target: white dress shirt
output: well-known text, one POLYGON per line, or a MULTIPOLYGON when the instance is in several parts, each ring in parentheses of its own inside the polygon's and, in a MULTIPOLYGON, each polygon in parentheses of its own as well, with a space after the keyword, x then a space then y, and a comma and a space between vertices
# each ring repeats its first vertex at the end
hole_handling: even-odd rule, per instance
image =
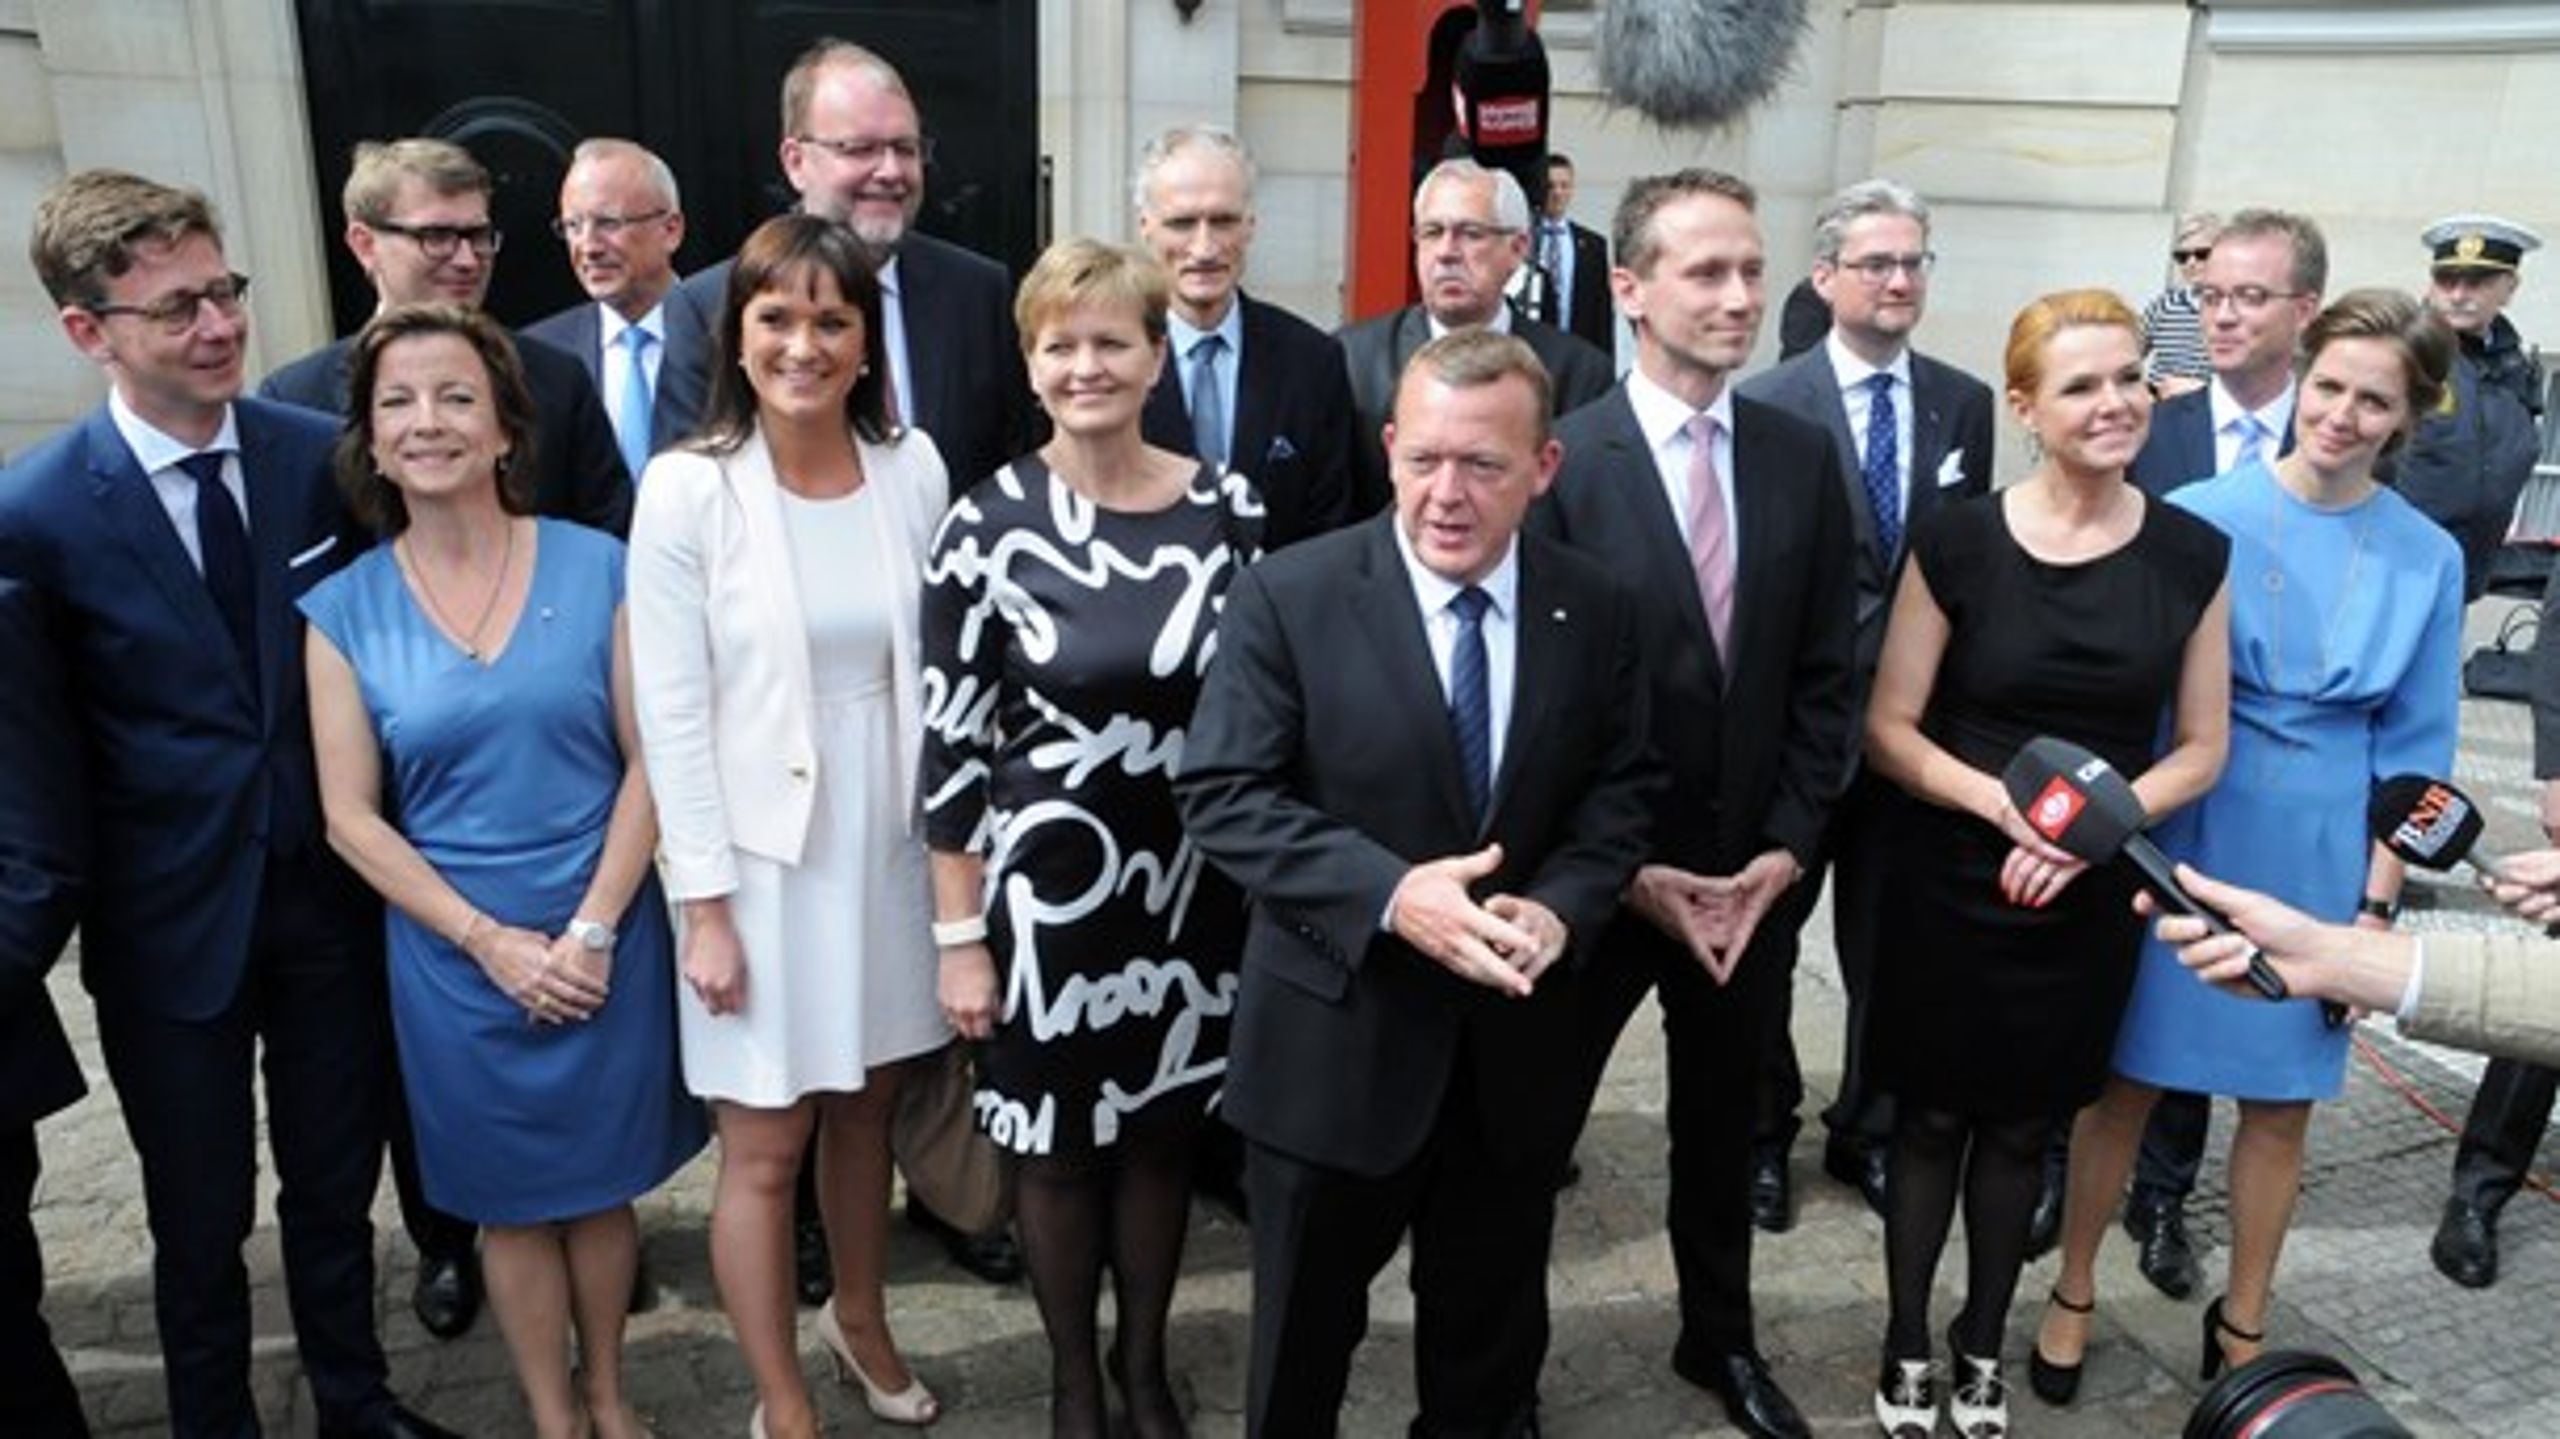
MULTIPOLYGON (((1685 427, 1698 411, 1651 380, 1640 368, 1630 371, 1625 379, 1629 403, 1653 457, 1680 535, 1682 551, 1688 553, 1690 540, 1689 471, 1695 446, 1685 427)), ((1735 504, 1733 452, 1733 390, 1728 383, 1704 411, 1718 421, 1712 458, 1727 517, 1727 545, 1738 568, 1743 531, 1735 504)))
POLYGON ((2241 442, 2237 427, 2243 415, 2254 419, 2262 430, 2264 457, 2271 463, 2283 449, 2289 431, 2297 394, 2296 383, 2289 379, 2280 394, 2261 409, 2250 411, 2232 396, 2218 376, 2209 384, 2209 401, 2214 434, 2216 474, 2226 473, 2237 466, 2241 442))
POLYGON ((893 417, 900 426, 914 426, 914 387, 909 359, 908 330, 904 320, 899 258, 893 256, 876 274, 882 294, 883 342, 888 360, 897 413, 893 417))
POLYGON ((653 403, 658 391, 666 345, 663 301, 634 322, 625 320, 618 309, 598 302, 600 359, 599 390, 614 432, 621 435, 624 424, 623 408, 627 389, 631 354, 623 332, 636 326, 652 338, 643 353, 643 375, 653 403))
POLYGON ((217 435, 204 446, 192 446, 173 438, 139 416, 125 401, 120 391, 110 386, 108 404, 110 419, 148 479, 184 550, 201 575, 203 567, 196 513, 199 491, 196 481, 177 465, 200 450, 223 450, 222 482, 240 508, 245 531, 249 514, 235 420, 227 405, 217 435))
POLYGON ((1858 477, 1863 475, 1869 436, 1869 417, 1874 398, 1868 382, 1877 372, 1892 375, 1895 407, 1897 514, 1908 516, 1915 439, 1910 356, 1907 346, 1898 351, 1891 363, 1882 367, 1872 366, 1849 349, 1834 331, 1825 336, 1824 345, 1841 389, 1841 398, 1859 463, 1858 477))
MULTIPOLYGON (((1500 776, 1511 714, 1517 651, 1518 541, 1515 534, 1495 568, 1475 584, 1491 601, 1479 624, 1486 649, 1489 729, 1488 780, 1500 776)), ((1400 518, 1391 526, 1421 615, 1445 704, 1454 701, 1450 691, 1452 658, 1460 623, 1452 605, 1463 587, 1427 568, 1415 553, 1400 518)))

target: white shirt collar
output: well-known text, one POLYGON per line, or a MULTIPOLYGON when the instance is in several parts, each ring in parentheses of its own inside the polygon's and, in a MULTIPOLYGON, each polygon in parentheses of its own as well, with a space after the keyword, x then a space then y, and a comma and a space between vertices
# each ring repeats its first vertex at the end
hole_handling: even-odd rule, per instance
MULTIPOLYGON (((1699 411, 1651 379, 1640 366, 1629 371, 1626 378, 1628 401, 1648 445, 1657 451, 1699 411)), ((1714 417, 1722 433, 1729 438, 1733 432, 1733 385, 1724 384, 1704 412, 1714 417)))
POLYGON ((1215 334, 1226 342, 1228 354, 1241 356, 1241 321, 1242 299, 1240 291, 1232 295, 1225 314, 1217 325, 1208 330, 1201 330, 1191 325, 1178 312, 1168 309, 1167 316, 1169 337, 1173 355, 1188 359, 1194 346, 1206 335, 1215 334))
MULTIPOLYGON (((1420 609, 1427 622, 1449 607, 1464 586, 1432 571, 1420 561, 1405 530, 1401 513, 1390 518, 1389 523, 1420 609)), ((1519 580, 1518 537, 1515 532, 1494 568, 1474 585, 1488 596, 1495 615, 1507 617, 1515 614, 1519 580)))
POLYGON ((2213 433, 2219 436, 2244 414, 2254 417, 2262 427, 2269 443, 2280 445, 2289 425, 2296 398, 2296 382, 2289 378, 2277 397, 2255 411, 2248 410, 2229 391, 2220 377, 2216 375, 2210 383, 2208 391, 2213 433))
POLYGON ((1889 373, 1907 394, 1911 385, 1910 349, 1907 345, 1900 347, 1890 363, 1879 367, 1870 364, 1845 345, 1835 330, 1826 334, 1823 342, 1840 388, 1845 391, 1863 385, 1876 373, 1889 373))
POLYGON ((224 407, 223 418, 214 439, 202 446, 189 445, 171 436, 142 418, 126 402, 119 388, 109 386, 108 407, 111 420, 146 476, 169 468, 201 450, 239 452, 235 415, 229 404, 224 407))
POLYGON ((599 317, 599 352, 606 351, 621 343, 624 330, 636 327, 648 334, 654 342, 663 344, 665 337, 665 308, 663 299, 635 322, 625 320, 619 311, 611 305, 597 302, 599 317))
MULTIPOLYGON (((1512 308, 1507 298, 1497 304, 1493 317, 1480 328, 1494 333, 1507 334, 1512 332, 1512 308)), ((1451 328, 1440 321, 1425 308, 1423 312, 1432 338, 1440 338, 1452 332, 1451 328)))

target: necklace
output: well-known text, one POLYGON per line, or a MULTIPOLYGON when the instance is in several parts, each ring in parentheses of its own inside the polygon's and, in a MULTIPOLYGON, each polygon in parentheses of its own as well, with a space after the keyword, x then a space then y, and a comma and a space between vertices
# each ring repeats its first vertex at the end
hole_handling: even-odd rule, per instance
POLYGON ((454 622, 436 596, 405 535, 395 544, 394 551, 425 603, 431 617, 471 662, 483 662, 484 656, 481 640, 504 591, 511 564, 516 523, 511 517, 506 524, 500 565, 474 623, 467 630, 454 622))
MULTIPOLYGON (((2285 642, 2286 588, 2284 531, 2286 512, 2299 497, 2269 468, 2270 503, 2269 554, 2261 582, 2269 597, 2269 679, 2272 692, 2294 696, 2286 683, 2285 642)), ((2331 672, 2332 644, 2344 613, 2356 595, 2372 520, 2370 504, 2360 504, 2347 564, 2325 617, 2320 615, 2314 598, 2316 650, 2307 688, 2295 697, 2309 698, 2331 672)), ((2315 507, 2315 512, 2326 515, 2340 513, 2315 507)))

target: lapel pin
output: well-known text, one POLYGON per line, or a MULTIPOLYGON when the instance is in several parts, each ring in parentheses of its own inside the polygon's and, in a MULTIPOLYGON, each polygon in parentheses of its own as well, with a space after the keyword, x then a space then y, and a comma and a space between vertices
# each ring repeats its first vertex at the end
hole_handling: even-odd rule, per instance
POLYGON ((1552 611, 1552 618, 1555 622, 1562 623, 1567 621, 1567 611, 1560 607, 1552 611))

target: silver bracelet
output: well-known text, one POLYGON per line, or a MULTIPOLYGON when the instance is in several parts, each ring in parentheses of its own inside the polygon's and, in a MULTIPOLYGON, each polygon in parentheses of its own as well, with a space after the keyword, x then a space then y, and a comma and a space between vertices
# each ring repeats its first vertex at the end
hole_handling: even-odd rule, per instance
POLYGON ((985 915, 981 913, 949 921, 937 921, 931 924, 932 937, 937 948, 952 948, 985 942, 989 933, 985 915))

